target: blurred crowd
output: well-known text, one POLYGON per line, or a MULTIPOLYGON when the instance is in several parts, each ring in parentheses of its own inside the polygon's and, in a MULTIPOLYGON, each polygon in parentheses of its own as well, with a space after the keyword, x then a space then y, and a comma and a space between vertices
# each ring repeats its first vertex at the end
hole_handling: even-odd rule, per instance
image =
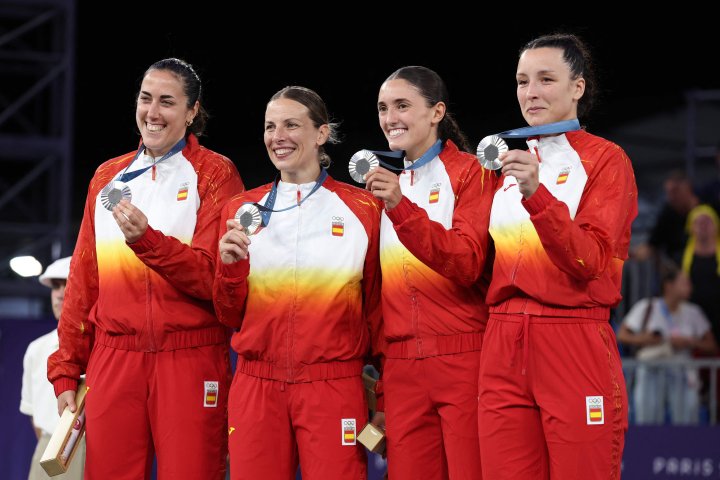
POLYGON ((640 365, 627 375, 628 391, 631 395, 631 416, 637 424, 695 424, 707 421, 711 396, 718 398, 720 392, 710 392, 710 374, 717 375, 717 371, 688 367, 684 359, 697 358, 720 359, 720 244, 720 144, 716 158, 718 173, 713 179, 693 183, 683 170, 671 171, 664 180, 665 201, 645 242, 636 245, 630 250, 631 262, 650 264, 650 297, 637 299, 625 298, 631 304, 628 312, 621 318, 617 337, 625 356, 641 360, 640 365))

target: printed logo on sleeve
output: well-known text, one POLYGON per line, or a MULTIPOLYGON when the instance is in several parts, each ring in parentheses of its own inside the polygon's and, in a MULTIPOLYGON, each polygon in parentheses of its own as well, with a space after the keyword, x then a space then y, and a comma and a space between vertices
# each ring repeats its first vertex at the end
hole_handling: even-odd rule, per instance
POLYGON ((177 201, 182 201, 186 200, 188 196, 189 184, 190 183, 186 182, 182 184, 181 184, 178 190, 177 197, 177 201))
POLYGON ((332 224, 331 231, 333 236, 337 236, 341 237, 344 236, 344 217, 334 216, 332 218, 332 224))
POLYGON ((342 445, 356 445, 356 419, 341 419, 342 433, 342 445))
POLYGON ((603 396, 586 396, 586 407, 587 425, 600 425, 604 424, 604 411, 603 396))
POLYGON ((204 407, 217 407, 218 405, 219 382, 215 381, 204 381, 204 407))

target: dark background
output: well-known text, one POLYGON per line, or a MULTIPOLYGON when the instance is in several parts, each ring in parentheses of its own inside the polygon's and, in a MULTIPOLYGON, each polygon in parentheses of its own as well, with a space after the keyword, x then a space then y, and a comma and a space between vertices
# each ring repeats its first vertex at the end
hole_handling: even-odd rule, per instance
MULTIPOLYGON (((344 143, 327 148, 334 161, 329 173, 338 179, 349 181, 347 159, 360 148, 386 149, 387 145, 378 126, 375 106, 379 86, 388 75, 402 65, 422 64, 439 72, 450 90, 450 108, 474 145, 487 134, 525 125, 516 102, 514 77, 519 47, 537 35, 557 31, 577 32, 592 47, 603 98, 588 118, 581 119, 591 133, 602 134, 625 122, 682 107, 686 90, 698 88, 720 88, 717 70, 715 29, 699 25, 700 12, 672 13, 664 25, 649 19, 629 19, 623 14, 597 12, 573 15, 574 19, 540 18, 529 7, 480 17, 455 7, 425 12, 421 21, 409 3, 406 11, 388 12, 386 6, 339 4, 328 6, 307 3, 301 11, 261 6, 262 13, 234 15, 212 2, 192 10, 147 3, 115 9, 102 2, 79 2, 77 27, 76 143, 73 216, 79 222, 89 178, 101 162, 136 148, 138 140, 134 118, 134 99, 143 72, 154 61, 174 55, 194 64, 204 83, 204 104, 212 116, 202 143, 234 160, 248 189, 271 181, 275 173, 263 146, 262 131, 266 101, 280 88, 293 84, 314 88, 325 101, 334 120, 340 122, 344 143), (318 12, 335 15, 336 22, 319 20, 318 12)), ((640 180, 644 172, 636 166, 636 174, 640 180)), ((649 159, 632 159, 639 165, 649 159)))

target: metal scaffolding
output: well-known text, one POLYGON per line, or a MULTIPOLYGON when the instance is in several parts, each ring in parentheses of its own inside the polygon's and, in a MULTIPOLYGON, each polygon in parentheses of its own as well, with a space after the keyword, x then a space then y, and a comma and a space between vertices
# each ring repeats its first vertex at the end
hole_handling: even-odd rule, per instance
POLYGON ((47 297, 47 290, 39 285, 36 278, 22 279, 9 269, 9 259, 18 255, 33 255, 45 265, 55 259, 72 253, 70 216, 74 117, 75 50, 75 0, 1 0, 0 5, 0 172, 0 297, 47 297))
POLYGON ((685 154, 688 176, 693 180, 697 175, 698 161, 703 159, 712 158, 716 156, 718 137, 717 129, 718 111, 712 111, 713 115, 701 117, 701 107, 712 105, 716 107, 720 104, 720 90, 695 90, 686 92, 687 112, 686 135, 686 149, 685 154), (704 139, 706 143, 708 137, 712 140, 712 144, 703 143, 704 139), (700 124, 703 118, 708 125, 700 124))

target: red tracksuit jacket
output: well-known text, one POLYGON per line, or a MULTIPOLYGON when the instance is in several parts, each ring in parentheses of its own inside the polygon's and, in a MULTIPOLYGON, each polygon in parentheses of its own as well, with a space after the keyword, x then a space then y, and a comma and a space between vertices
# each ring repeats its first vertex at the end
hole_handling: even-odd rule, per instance
POLYGON ((488 314, 484 298, 487 283, 482 280, 488 249, 488 225, 491 203, 497 176, 480 166, 475 156, 460 151, 449 139, 440 154, 427 164, 416 170, 402 172, 399 178, 403 197, 399 204, 389 212, 383 212, 381 227, 381 260, 383 280, 383 305, 384 331, 387 342, 386 354, 387 358, 415 358, 479 350, 488 314))
MULTIPOLYGON (((234 164, 227 158, 200 145, 195 135, 190 135, 183 151, 159 163, 150 176, 146 173, 128 182, 132 195, 132 203, 143 211, 150 225, 143 237, 132 245, 126 244, 122 233, 109 211, 102 206, 100 196, 101 189, 119 175, 132 161, 135 151, 107 161, 98 168, 90 184, 83 218, 72 260, 63 310, 59 324, 60 349, 48 359, 48 378, 53 382, 56 394, 77 389, 77 380, 85 371, 95 337, 102 335, 105 343, 121 349, 152 352, 221 343, 227 334, 214 315, 211 299, 220 209, 230 197, 244 188, 234 164)), ((142 155, 130 166, 130 171, 142 168, 153 159, 142 155)))
POLYGON ((494 197, 490 227, 496 250, 491 283, 487 299, 492 311, 514 313, 527 311, 524 303, 544 304, 543 314, 551 316, 588 316, 592 318, 608 318, 610 307, 617 305, 621 298, 620 291, 622 267, 627 256, 632 222, 637 214, 637 189, 630 160, 618 145, 581 130, 558 135, 528 140, 529 149, 537 154, 540 161, 540 187, 528 200, 519 201, 521 196, 514 177, 504 177, 494 197), (503 302, 515 296, 511 306, 503 302))
MULTIPOLYGON (((226 265, 218 260, 214 291, 215 308, 220 322, 239 330, 232 336, 232 347, 238 354, 237 370, 252 376, 293 383, 331 379, 360 375, 368 353, 372 337, 377 338, 381 320, 378 248, 380 206, 370 193, 328 177, 320 188, 295 208, 271 214, 269 225, 250 237, 249 259, 226 265)), ((296 205, 298 200, 308 195, 315 183, 297 185, 279 182, 274 210, 296 205)), ((223 210, 223 219, 231 219, 244 202, 264 204, 272 183, 235 196, 223 210)), ((227 230, 221 227, 221 236, 227 230)))

